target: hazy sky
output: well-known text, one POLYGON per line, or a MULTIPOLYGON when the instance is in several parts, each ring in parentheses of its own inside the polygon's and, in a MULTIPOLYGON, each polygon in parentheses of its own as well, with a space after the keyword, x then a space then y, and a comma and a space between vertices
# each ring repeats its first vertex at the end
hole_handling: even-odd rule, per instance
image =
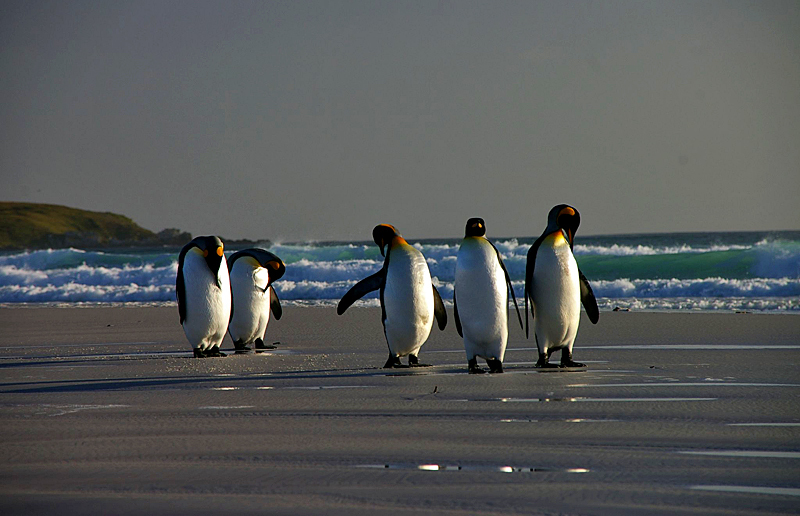
POLYGON ((542 233, 550 207, 566 201, 581 210, 583 234, 675 231, 800 229, 800 1, 520 1, 282 1, 2 1, 0 11, 0 200, 42 202, 123 214, 155 232, 167 227, 231 238, 312 239, 369 239, 375 223, 394 223, 407 238, 462 236, 467 217, 483 216, 492 236, 534 236, 542 233))

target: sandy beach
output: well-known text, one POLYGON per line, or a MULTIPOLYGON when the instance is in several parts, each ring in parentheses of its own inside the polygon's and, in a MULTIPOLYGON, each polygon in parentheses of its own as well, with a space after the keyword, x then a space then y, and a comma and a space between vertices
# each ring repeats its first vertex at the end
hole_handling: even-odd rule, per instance
POLYGON ((279 343, 275 352, 233 355, 230 339, 224 345, 231 353, 227 358, 193 359, 174 308, 0 308, 0 513, 5 514, 401 514, 800 514, 800 317, 767 314, 603 312, 597 327, 583 319, 574 356, 589 367, 578 370, 537 370, 535 343, 512 326, 503 375, 467 375, 463 347, 451 321, 444 333, 434 329, 419 358, 431 368, 381 370, 387 354, 378 308, 353 308, 339 317, 332 308, 285 307, 283 319, 271 322, 266 340, 279 343))

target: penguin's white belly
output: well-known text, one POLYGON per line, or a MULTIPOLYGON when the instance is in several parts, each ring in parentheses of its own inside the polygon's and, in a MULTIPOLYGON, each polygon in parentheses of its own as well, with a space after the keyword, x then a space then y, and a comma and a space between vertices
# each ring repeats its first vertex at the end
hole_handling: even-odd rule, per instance
POLYGON ((420 348, 428 337, 432 327, 434 315, 434 304, 431 277, 427 264, 421 253, 408 245, 402 248, 392 249, 383 295, 383 299, 385 315, 384 326, 387 342, 391 353, 398 356, 412 354, 417 355, 420 348))
POLYGON ((230 282, 224 257, 220 266, 220 287, 201 254, 189 251, 184 258, 183 271, 185 291, 186 316, 183 323, 183 328, 187 338, 193 348, 204 350, 220 345, 227 331, 231 307, 230 282))
POLYGON ((243 344, 250 344, 259 338, 263 339, 269 322, 270 314, 270 287, 264 291, 269 279, 268 270, 259 266, 255 268, 247 262, 248 258, 240 258, 233 263, 230 277, 233 300, 233 312, 229 329, 232 338, 235 342, 241 340, 243 344))
POLYGON ((546 349, 553 350, 571 346, 576 336, 580 318, 580 288, 577 264, 566 240, 562 238, 555 238, 556 242, 553 246, 543 244, 539 247, 536 258, 533 281, 534 329, 539 347, 543 353, 546 349))
POLYGON ((495 359, 503 361, 508 336, 507 317, 508 296, 505 276, 494 249, 487 241, 484 245, 475 239, 465 239, 458 253, 455 280, 455 288, 456 302, 464 340, 464 345, 468 360, 478 356, 488 360, 495 359))

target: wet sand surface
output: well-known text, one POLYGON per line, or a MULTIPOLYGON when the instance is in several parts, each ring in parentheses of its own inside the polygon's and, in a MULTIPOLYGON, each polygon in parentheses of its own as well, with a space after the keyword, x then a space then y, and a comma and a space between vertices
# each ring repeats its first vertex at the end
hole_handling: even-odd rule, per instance
POLYGON ((270 322, 267 342, 281 341, 275 351, 234 356, 230 339, 222 346, 232 353, 226 358, 194 359, 179 324, 176 308, 0 308, 0 513, 5 514, 428 514, 800 514, 800 317, 795 315, 638 313, 604 312, 597 327, 583 319, 574 355, 587 369, 535 370, 536 346, 518 327, 512 328, 503 375, 467 375, 463 347, 451 320, 444 333, 434 329, 419 358, 433 367, 397 370, 381 370, 387 354, 378 308, 352 308, 341 317, 331 308, 285 307, 283 320, 270 322))

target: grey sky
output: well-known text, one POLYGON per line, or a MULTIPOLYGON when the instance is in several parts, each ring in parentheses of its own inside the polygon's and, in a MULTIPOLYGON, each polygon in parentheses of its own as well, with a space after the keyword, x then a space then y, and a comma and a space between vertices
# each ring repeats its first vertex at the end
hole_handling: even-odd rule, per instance
POLYGON ((174 226, 196 234, 218 234, 228 238, 315 239, 369 239, 375 223, 393 223, 408 238, 461 236, 467 217, 483 216, 492 236, 538 236, 551 206, 566 201, 582 211, 582 234, 674 231, 799 229, 800 217, 800 1, 471 2, 337 1, 302 2, 46 1, 20 2, 5 0, 0 11, 0 200, 44 202, 125 214, 152 231, 174 226))

